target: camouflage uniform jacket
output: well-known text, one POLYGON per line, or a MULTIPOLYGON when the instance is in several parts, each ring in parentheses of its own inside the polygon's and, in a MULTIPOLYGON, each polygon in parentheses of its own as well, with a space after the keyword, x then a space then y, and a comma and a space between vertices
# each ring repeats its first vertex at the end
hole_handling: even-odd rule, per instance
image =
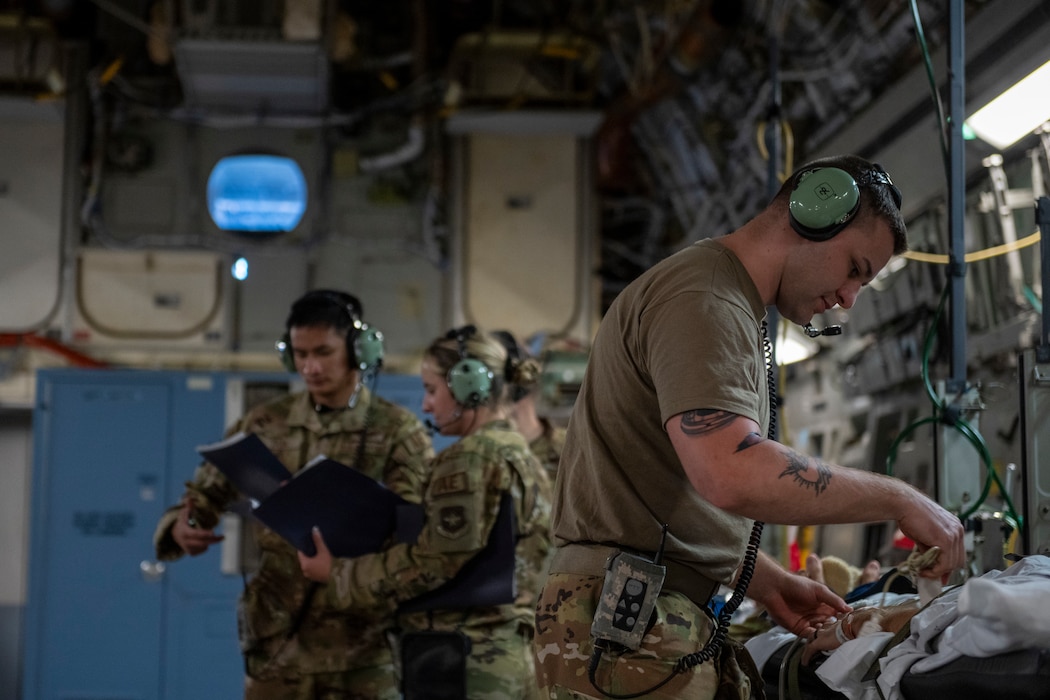
POLYGON ((425 524, 415 544, 396 544, 382 552, 351 559, 336 560, 327 592, 333 605, 356 609, 385 609, 393 612, 398 604, 433 589, 451 579, 466 562, 484 547, 497 517, 502 494, 509 491, 513 497, 517 527, 516 562, 517 598, 513 604, 412 614, 401 617, 405 628, 460 629, 467 633, 488 630, 505 624, 511 629, 534 628, 534 607, 539 589, 545 577, 551 549, 550 529, 551 487, 548 474, 528 448, 524 438, 506 421, 497 419, 445 449, 435 458, 424 500, 425 524))
POLYGON ((566 439, 566 431, 565 427, 555 426, 548 418, 539 418, 540 422, 543 427, 543 433, 529 444, 530 449, 539 459, 546 469, 553 485, 566 439))
MULTIPOLYGON (((239 605, 239 633, 250 671, 277 666, 304 673, 325 673, 370 666, 389 652, 383 632, 391 620, 360 610, 351 615, 326 605, 323 587, 313 595, 308 613, 290 643, 286 638, 311 584, 302 575, 295 549, 277 534, 251 519, 260 551, 258 572, 249 580, 239 605), (281 660, 272 664, 272 657, 280 652, 281 660)), ((355 408, 318 414, 306 392, 291 394, 252 410, 228 432, 244 431, 257 434, 293 474, 319 453, 355 467, 412 502, 420 502, 433 450, 427 433, 416 415, 362 388, 355 408), (358 456, 362 436, 367 435, 359 465, 358 456)), ((185 493, 194 503, 197 519, 210 526, 240 495, 216 467, 205 462, 197 469, 185 493)), ((171 538, 171 528, 178 510, 172 507, 162 518, 154 535, 158 559, 172 560, 184 554, 171 538)))

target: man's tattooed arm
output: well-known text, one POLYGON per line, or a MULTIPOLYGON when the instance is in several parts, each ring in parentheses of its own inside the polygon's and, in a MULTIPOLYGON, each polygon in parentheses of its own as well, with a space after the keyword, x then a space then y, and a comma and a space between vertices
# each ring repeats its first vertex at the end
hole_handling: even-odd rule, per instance
POLYGON ((811 488, 815 490, 815 494, 819 495, 828 487, 832 474, 828 464, 818 459, 812 459, 816 466, 815 474, 810 471, 809 466, 810 458, 788 448, 784 449, 787 466, 781 473, 780 477, 788 476, 807 489, 811 488))
POLYGON ((737 446, 736 452, 741 452, 746 449, 762 442, 763 438, 757 433, 752 432, 747 435, 737 446))
MULTIPOLYGON (((686 435, 695 436, 705 435, 716 431, 729 425, 737 418, 737 414, 719 410, 693 410, 683 414, 681 421, 681 429, 686 435)), ((763 438, 757 433, 751 432, 737 445, 736 452, 740 452, 761 442, 763 438)))
MULTIPOLYGON (((823 493, 830 484, 832 472, 829 464, 816 458, 810 458, 782 445, 778 445, 782 450, 787 463, 786 468, 779 474, 779 478, 790 477, 806 489, 813 489, 816 495, 823 493), (815 466, 815 471, 810 469, 811 460, 815 466)), ((731 424, 739 416, 729 412, 718 410, 693 410, 682 414, 681 427, 685 435, 696 436, 710 434, 731 424)), ((753 432, 747 434, 737 446, 735 452, 739 453, 764 441, 763 437, 757 433, 753 432)))
POLYGON ((728 426, 738 417, 736 414, 721 410, 702 409, 704 410, 691 410, 682 414, 681 427, 683 433, 690 436, 697 436, 709 434, 728 426))

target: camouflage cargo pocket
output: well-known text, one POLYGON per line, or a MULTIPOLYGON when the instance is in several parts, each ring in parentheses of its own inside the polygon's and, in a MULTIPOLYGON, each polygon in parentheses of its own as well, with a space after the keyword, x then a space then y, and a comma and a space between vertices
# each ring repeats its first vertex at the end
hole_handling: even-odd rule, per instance
POLYGON ((765 700, 764 685, 760 672, 746 648, 732 639, 726 639, 720 651, 718 660, 719 674, 719 682, 714 700, 765 700))

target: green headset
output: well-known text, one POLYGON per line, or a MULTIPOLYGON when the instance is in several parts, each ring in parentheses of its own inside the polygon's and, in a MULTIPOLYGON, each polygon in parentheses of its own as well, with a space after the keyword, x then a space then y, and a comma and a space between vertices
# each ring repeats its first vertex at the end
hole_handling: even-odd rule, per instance
MULTIPOLYGON (((804 238, 815 241, 826 241, 844 229, 854 217, 859 209, 861 200, 860 186, 850 173, 842 169, 833 167, 818 167, 799 173, 789 199, 789 214, 792 228, 804 238)), ((862 185, 881 184, 887 186, 898 210, 902 202, 900 190, 893 184, 888 174, 878 164, 874 164, 872 169, 863 179, 862 185)))
POLYGON ((492 394, 495 378, 493 371, 482 361, 469 356, 466 349, 466 342, 478 332, 473 324, 450 330, 446 335, 446 339, 456 339, 460 359, 449 371, 446 376, 446 381, 454 400, 464 408, 473 409, 488 401, 492 394))
POLYGON ((378 368, 382 365, 385 349, 383 332, 367 323, 363 323, 354 336, 352 357, 356 360, 358 368, 365 371, 378 368))
MULTIPOLYGON (((334 305, 346 314, 350 322, 346 338, 348 360, 351 368, 363 371, 375 370, 381 366, 384 355, 384 337, 382 332, 361 320, 361 304, 355 297, 347 293, 330 290, 314 290, 306 293, 292 304, 293 315, 297 306, 320 303, 334 305)), ((290 372, 296 372, 293 349, 290 338, 290 330, 286 330, 282 336, 275 344, 283 366, 290 372)))

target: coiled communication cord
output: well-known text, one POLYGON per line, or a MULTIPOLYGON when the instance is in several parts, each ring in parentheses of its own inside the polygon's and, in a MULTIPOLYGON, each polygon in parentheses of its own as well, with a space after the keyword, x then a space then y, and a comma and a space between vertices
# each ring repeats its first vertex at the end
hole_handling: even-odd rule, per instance
MULTIPOLYGON (((614 694, 601 689, 597 684, 596 674, 598 663, 609 644, 595 639, 595 648, 591 656, 588 673, 592 686, 604 696, 616 700, 626 700, 645 696, 664 686, 676 676, 717 657, 728 635, 732 616, 744 599, 756 565, 764 523, 756 520, 753 525, 738 578, 732 594, 717 616, 714 632, 705 645, 698 651, 678 659, 671 672, 661 681, 643 691, 627 694, 614 694)), ((776 437, 776 417, 779 400, 777 395, 772 344, 769 339, 767 322, 762 320, 763 348, 766 369, 769 406, 769 423, 766 437, 773 441, 776 437)))
MULTIPOLYGON (((711 638, 702 649, 692 654, 682 657, 675 666, 675 672, 683 672, 716 657, 727 637, 732 615, 743 601, 755 569, 764 523, 760 521, 754 521, 738 581, 730 598, 719 612, 716 627, 711 638)), ((775 378, 773 349, 768 335, 768 324, 764 319, 762 324, 763 342, 763 349, 767 374, 767 387, 769 394, 769 423, 767 438, 773 441, 776 437, 776 421, 778 402, 775 378)))

